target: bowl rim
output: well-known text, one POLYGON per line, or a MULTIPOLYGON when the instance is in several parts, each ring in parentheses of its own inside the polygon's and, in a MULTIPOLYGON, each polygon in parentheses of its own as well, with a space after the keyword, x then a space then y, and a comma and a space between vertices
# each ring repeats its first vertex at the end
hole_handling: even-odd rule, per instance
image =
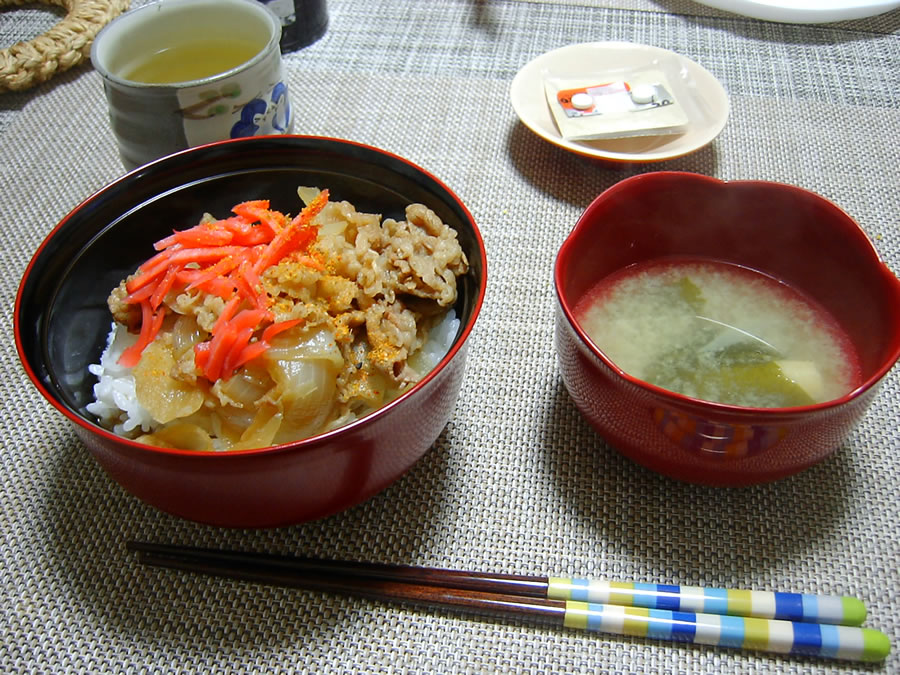
POLYGON ((562 243, 555 259, 553 277, 557 305, 569 325, 592 355, 623 380, 654 397, 663 399, 674 405, 720 412, 734 416, 767 417, 799 416, 839 408, 859 398, 878 384, 900 359, 900 337, 890 356, 867 378, 849 392, 837 398, 805 406, 777 407, 739 406, 692 397, 651 384, 624 371, 591 339, 575 317, 574 304, 563 294, 564 270, 573 254, 574 242, 581 231, 589 227, 588 222, 593 212, 604 202, 618 193, 633 188, 635 184, 675 178, 722 186, 755 186, 801 193, 819 201, 843 216, 863 251, 871 256, 880 273, 886 276, 894 285, 896 293, 900 296, 900 280, 887 266, 871 239, 856 220, 830 199, 805 188, 784 182, 753 179, 727 180, 693 172, 665 170, 648 172, 622 179, 604 190, 588 205, 562 243))
POLYGON ((185 149, 160 158, 125 173, 95 191, 65 214, 42 240, 31 257, 20 280, 15 299, 13 317, 15 344, 20 363, 29 379, 47 401, 81 430, 103 437, 108 442, 129 447, 133 451, 157 455, 202 458, 212 462, 216 458, 232 458, 236 460, 250 456, 315 450, 342 436, 352 434, 358 427, 376 420, 401 406, 438 376, 466 345, 483 306, 487 288, 488 267, 486 250, 482 234, 472 214, 460 198, 447 184, 425 168, 393 152, 363 142, 318 135, 282 134, 227 139, 185 149), (230 145, 267 144, 277 140, 308 142, 321 142, 357 148, 383 156, 406 165, 432 182, 452 200, 471 225, 474 242, 481 258, 481 274, 469 319, 459 327, 461 331, 446 354, 424 377, 396 398, 362 417, 338 428, 291 442, 259 448, 226 451, 186 450, 153 446, 120 436, 83 416, 55 396, 41 380, 27 359, 21 320, 25 288, 32 272, 44 250, 65 224, 79 212, 116 189, 150 171, 160 171, 170 164, 176 164, 187 156, 208 152, 212 149, 230 145))

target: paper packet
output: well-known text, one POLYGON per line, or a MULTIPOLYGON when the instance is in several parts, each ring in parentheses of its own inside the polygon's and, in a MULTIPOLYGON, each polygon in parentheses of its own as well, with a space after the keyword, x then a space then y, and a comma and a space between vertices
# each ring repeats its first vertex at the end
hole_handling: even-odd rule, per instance
POLYGON ((684 107, 676 98, 674 88, 664 72, 657 68, 643 68, 627 71, 598 72, 574 78, 544 73, 544 82, 547 101, 562 136, 570 141, 591 140, 684 133, 690 120, 684 107))

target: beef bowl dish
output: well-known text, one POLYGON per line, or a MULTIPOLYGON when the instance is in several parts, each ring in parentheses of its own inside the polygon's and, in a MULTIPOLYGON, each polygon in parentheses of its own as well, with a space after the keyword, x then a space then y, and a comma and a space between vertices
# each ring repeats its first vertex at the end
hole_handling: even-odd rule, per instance
POLYGON ((162 510, 194 521, 230 527, 276 527, 324 517, 364 501, 397 480, 431 447, 451 417, 463 382, 468 340, 483 303, 486 286, 486 256, 480 232, 466 206, 440 179, 401 157, 373 147, 333 138, 276 136, 232 140, 182 151, 139 168, 96 192, 65 217, 39 246, 22 279, 15 307, 15 341, 26 372, 45 398, 73 423, 76 434, 110 476, 132 494, 162 510))

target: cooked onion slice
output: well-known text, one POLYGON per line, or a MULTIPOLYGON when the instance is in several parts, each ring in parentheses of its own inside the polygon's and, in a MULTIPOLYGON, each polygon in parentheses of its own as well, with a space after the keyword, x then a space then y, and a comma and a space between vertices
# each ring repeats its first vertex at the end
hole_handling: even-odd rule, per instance
POLYGON ((138 363, 134 368, 135 390, 138 401, 152 416, 158 422, 164 424, 179 418, 187 417, 195 412, 202 406, 204 399, 204 391, 195 384, 174 378, 172 374, 176 363, 170 344, 157 339, 145 348, 138 363))
POLYGON ((147 444, 165 448, 208 451, 213 450, 213 441, 207 432, 197 425, 189 423, 177 423, 165 427, 153 433, 140 436, 137 440, 147 444))

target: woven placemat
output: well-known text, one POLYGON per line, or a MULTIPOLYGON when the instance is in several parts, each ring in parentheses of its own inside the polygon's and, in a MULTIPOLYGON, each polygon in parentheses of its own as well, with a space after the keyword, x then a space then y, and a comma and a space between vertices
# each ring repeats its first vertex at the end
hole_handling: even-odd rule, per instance
MULTIPOLYGON (((102 27, 125 10, 129 4, 129 0, 46 0, 40 4, 56 5, 66 10, 67 15, 51 29, 30 41, 19 42, 0 52, 0 92, 25 90, 48 80, 55 75, 82 63, 89 55, 93 40, 102 27)), ((0 8, 36 4, 30 0, 0 0, 0 8)))
MULTIPOLYGON (((284 56, 297 132, 339 137, 387 149, 429 170, 460 196, 480 227, 488 254, 488 293, 471 341, 464 384, 451 421, 431 450, 400 481, 360 506, 319 521, 270 530, 229 530, 198 525, 160 513, 125 492, 93 461, 64 418, 32 387, 17 358, 12 329, 16 289, 29 260, 46 235, 72 207, 123 172, 109 124, 102 79, 95 70, 59 78, 20 110, 0 138, 0 237, 0 372, 0 586, 0 673, 254 673, 352 675, 669 673, 695 675, 900 675, 900 368, 890 373, 866 417, 843 447, 820 465, 783 481, 744 489, 710 489, 673 482, 634 465, 608 446, 581 417, 561 383, 553 349, 555 251, 595 195, 623 178, 658 169, 694 171, 726 180, 767 179, 798 185, 832 199, 863 225, 891 269, 900 273, 900 171, 893 139, 900 124, 899 37, 844 28, 784 25, 734 17, 592 7, 507 0, 331 0, 329 32, 311 47, 284 56), (888 633, 895 647, 885 663, 875 666, 608 635, 388 605, 350 598, 143 568, 123 547, 131 539, 288 554, 524 574, 611 578, 666 583, 857 595, 870 609, 866 624, 888 633), (547 143, 519 122, 508 101, 509 81, 529 59, 563 45, 598 40, 626 40, 668 48, 697 61, 723 82, 733 107, 727 126, 713 144, 691 155, 655 165, 615 165, 589 160, 547 143)), ((691 9, 685 0, 655 0, 661 6, 691 9)))

